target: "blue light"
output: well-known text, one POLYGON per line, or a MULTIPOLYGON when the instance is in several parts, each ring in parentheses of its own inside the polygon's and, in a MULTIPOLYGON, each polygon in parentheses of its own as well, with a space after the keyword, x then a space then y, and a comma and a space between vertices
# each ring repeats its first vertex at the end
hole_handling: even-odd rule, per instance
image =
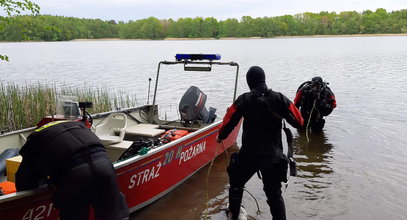
POLYGON ((177 61, 188 60, 192 61, 197 60, 219 60, 221 59, 221 55, 219 54, 176 54, 175 58, 176 58, 177 61))

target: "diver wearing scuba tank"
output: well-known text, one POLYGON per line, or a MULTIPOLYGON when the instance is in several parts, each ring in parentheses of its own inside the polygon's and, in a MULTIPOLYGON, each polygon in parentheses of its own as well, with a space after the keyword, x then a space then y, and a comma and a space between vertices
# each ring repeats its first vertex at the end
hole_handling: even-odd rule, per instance
POLYGON ((298 89, 294 101, 294 105, 300 110, 301 114, 305 121, 305 127, 308 123, 311 130, 315 133, 321 132, 324 126, 325 122, 324 116, 328 116, 333 110, 336 106, 336 102, 335 95, 329 87, 327 82, 323 82, 322 78, 318 76, 314 76, 311 81, 307 81, 301 84, 298 89))
POLYGON ((285 96, 268 88, 265 82, 265 74, 262 68, 253 65, 248 71, 246 75, 246 80, 251 91, 242 94, 236 100, 228 109, 219 132, 218 139, 218 143, 226 139, 231 132, 243 117, 243 124, 242 145, 237 155, 231 156, 231 160, 227 170, 229 177, 230 184, 229 193, 229 211, 233 219, 237 219, 243 194, 244 186, 257 171, 260 171, 268 204, 274 220, 282 220, 286 219, 285 206, 283 198, 281 194, 281 182, 286 181, 288 165, 287 157, 283 154, 282 135, 282 119, 286 119, 288 123, 295 127, 302 127, 304 122, 299 111, 289 99, 285 96))

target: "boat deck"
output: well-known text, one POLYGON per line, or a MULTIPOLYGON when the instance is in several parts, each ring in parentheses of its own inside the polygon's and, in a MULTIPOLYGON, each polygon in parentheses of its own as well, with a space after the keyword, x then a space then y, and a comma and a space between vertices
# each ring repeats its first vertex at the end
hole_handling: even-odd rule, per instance
POLYGON ((105 145, 107 151, 110 158, 112 162, 116 162, 123 153, 132 145, 134 141, 143 140, 154 139, 158 138, 163 135, 167 131, 173 129, 183 130, 187 130, 192 133, 200 128, 194 128, 182 126, 179 122, 174 122, 170 125, 164 125, 141 123, 137 123, 139 124, 129 122, 129 126, 126 126, 124 139, 121 142, 107 145, 105 145))

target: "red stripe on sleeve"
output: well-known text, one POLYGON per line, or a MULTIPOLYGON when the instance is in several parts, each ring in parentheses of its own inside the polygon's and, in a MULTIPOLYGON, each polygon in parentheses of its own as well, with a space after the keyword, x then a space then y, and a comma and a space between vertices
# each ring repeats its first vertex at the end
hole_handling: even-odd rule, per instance
POLYGON ((233 116, 236 112, 237 110, 237 106, 234 104, 232 104, 227 110, 227 111, 223 119, 221 127, 219 131, 218 139, 222 140, 228 136, 228 134, 223 133, 226 132, 225 129, 231 121, 233 116))
POLYGON ((304 91, 301 90, 300 89, 296 95, 295 99, 294 100, 294 105, 297 106, 297 105, 300 101, 302 96, 302 92, 304 91))
POLYGON ((295 118, 295 119, 299 125, 300 124, 302 127, 304 124, 304 120, 301 115, 300 111, 297 109, 293 103, 291 103, 289 107, 289 109, 293 114, 295 118))
POLYGON ((233 115, 236 111, 237 110, 237 106, 234 104, 232 104, 228 109, 226 114, 225 115, 223 119, 222 126, 222 128, 226 126, 230 121, 233 115))
POLYGON ((332 102, 331 105, 332 103, 332 108, 336 108, 337 104, 336 105, 336 100, 334 95, 333 95, 329 98, 333 101, 332 102))

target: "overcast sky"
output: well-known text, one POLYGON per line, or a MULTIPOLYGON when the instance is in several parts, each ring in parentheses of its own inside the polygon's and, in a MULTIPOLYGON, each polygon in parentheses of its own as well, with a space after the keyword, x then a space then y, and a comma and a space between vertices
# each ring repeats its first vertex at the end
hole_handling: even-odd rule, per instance
POLYGON ((147 18, 151 16, 161 19, 167 19, 171 18, 175 20, 179 18, 213 17, 219 20, 224 20, 228 18, 235 18, 239 19, 243 16, 260 17, 266 16, 271 17, 283 15, 292 15, 305 12, 312 12, 317 13, 323 11, 333 12, 350 11, 362 12, 368 9, 373 11, 379 8, 384 8, 389 12, 394 10, 407 9, 407 0, 204 0, 200 1, 196 0, 31 0, 41 7, 41 14, 69 16, 80 18, 98 18, 104 20, 126 21, 147 18))

